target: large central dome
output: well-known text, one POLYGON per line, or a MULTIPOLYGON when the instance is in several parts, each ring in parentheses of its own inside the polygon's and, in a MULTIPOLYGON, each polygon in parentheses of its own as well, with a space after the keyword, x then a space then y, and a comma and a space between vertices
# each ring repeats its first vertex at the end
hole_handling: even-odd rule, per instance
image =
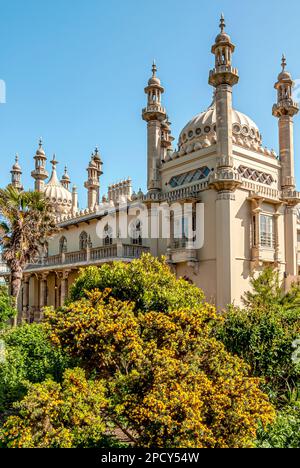
MULTIPOLYGON (((216 128, 217 124, 216 109, 216 105, 214 101, 211 106, 206 111, 201 113, 196 116, 185 126, 180 135, 178 144, 179 148, 179 156, 211 146, 217 142, 217 137, 216 128)), ((246 115, 234 109, 232 111, 233 137, 233 143, 251 149, 264 152, 262 148, 262 137, 257 125, 246 115)))

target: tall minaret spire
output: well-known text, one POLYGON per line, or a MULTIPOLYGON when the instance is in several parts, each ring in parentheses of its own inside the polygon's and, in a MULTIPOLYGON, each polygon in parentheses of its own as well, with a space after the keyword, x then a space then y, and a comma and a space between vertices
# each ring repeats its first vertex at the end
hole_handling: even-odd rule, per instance
POLYGON ((287 64, 285 55, 283 53, 281 65, 282 69, 274 88, 277 90, 277 102, 273 107, 273 115, 279 119, 279 136, 280 156, 282 168, 282 172, 281 185, 283 189, 295 189, 294 145, 293 132, 293 118, 299 111, 298 103, 294 102, 292 94, 294 83, 291 75, 286 69, 287 64))
POLYGON ((45 152, 43 148, 43 143, 41 138, 39 141, 39 145, 38 149, 34 158, 35 162, 35 169, 31 174, 35 181, 35 190, 39 192, 43 192, 44 190, 45 181, 48 177, 48 174, 46 170, 46 166, 47 158, 45 152))
POLYGON ((212 48, 212 52, 215 56, 215 68, 210 73, 209 80, 209 84, 213 86, 216 90, 216 102, 217 124, 217 136, 220 156, 219 163, 220 167, 233 167, 232 154, 232 89, 239 81, 238 70, 232 67, 232 56, 236 48, 232 43, 230 37, 225 31, 226 23, 222 13, 220 23, 220 33, 216 38, 215 43, 212 48))
POLYGON ((282 70, 275 85, 277 92, 277 102, 273 107, 273 115, 279 120, 279 141, 281 168, 281 177, 282 197, 286 204, 284 220, 285 226, 285 241, 286 263, 286 274, 293 276, 298 275, 298 264, 295 246, 297 243, 297 214, 296 207, 299 202, 298 195, 295 191, 295 168, 294 155, 293 118, 299 111, 299 106, 293 99, 292 93, 294 84, 291 74, 285 70, 287 65, 285 55, 282 55, 282 70))
POLYGON ((217 191, 216 200, 216 243, 217 299, 217 305, 221 310, 234 301, 234 272, 231 266, 234 262, 234 242, 230 225, 236 189, 241 186, 242 180, 235 167, 233 156, 232 88, 239 82, 238 70, 232 67, 232 58, 235 48, 230 37, 225 31, 225 20, 223 14, 220 21, 220 33, 216 38, 215 43, 212 47, 212 52, 215 57, 215 68, 210 71, 209 84, 214 87, 216 91, 215 100, 217 128, 217 167, 210 179, 210 186, 217 191))
POLYGON ((164 89, 161 84, 160 80, 157 76, 157 67, 154 60, 152 67, 152 75, 145 90, 148 98, 147 101, 147 107, 143 111, 143 119, 148 123, 148 138, 147 151, 148 169, 147 186, 149 192, 156 191, 160 191, 162 187, 160 172, 160 168, 162 156, 162 147, 161 143, 162 133, 162 123, 167 119, 166 111, 162 106, 161 100, 164 89))
POLYGON ((15 158, 15 163, 12 168, 11 173, 11 185, 18 190, 22 191, 23 190, 23 186, 21 180, 22 172, 21 168, 19 164, 19 158, 18 153, 15 158))
POLYGON ((89 165, 87 169, 88 175, 88 179, 85 183, 85 187, 88 191, 88 208, 93 211, 98 204, 100 196, 99 194, 100 190, 100 177, 99 166, 97 163, 97 158, 95 161, 95 156, 93 152, 91 158, 89 165))

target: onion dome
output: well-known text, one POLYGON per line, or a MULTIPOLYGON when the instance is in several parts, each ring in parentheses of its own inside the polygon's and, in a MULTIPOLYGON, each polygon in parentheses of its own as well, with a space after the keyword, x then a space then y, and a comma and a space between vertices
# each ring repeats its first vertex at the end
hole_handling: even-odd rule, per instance
POLYGON ((51 160, 52 168, 52 173, 49 182, 45 186, 44 193, 45 197, 52 205, 54 211, 58 214, 66 214, 70 213, 72 206, 72 196, 71 192, 64 187, 63 186, 58 179, 57 175, 56 166, 58 163, 54 155, 52 162, 51 160))
POLYGON ((22 173, 21 166, 20 168, 19 162, 19 158, 18 153, 15 158, 15 163, 12 167, 12 172, 18 173, 22 173))
POLYGON ((39 147, 36 153, 36 156, 41 157, 47 158, 46 157, 45 152, 43 148, 43 143, 42 138, 40 138, 39 143, 39 147))
POLYGON ((155 85, 160 86, 161 86, 161 82, 159 78, 156 75, 157 71, 157 67, 155 62, 154 60, 152 67, 152 71, 153 75, 152 76, 148 82, 148 85, 151 86, 155 85))

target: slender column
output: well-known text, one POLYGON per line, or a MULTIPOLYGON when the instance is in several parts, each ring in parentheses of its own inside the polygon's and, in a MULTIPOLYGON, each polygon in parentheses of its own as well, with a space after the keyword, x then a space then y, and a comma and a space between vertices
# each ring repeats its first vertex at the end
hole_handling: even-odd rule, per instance
POLYGON ((61 291, 60 306, 62 307, 64 304, 67 298, 68 294, 68 280, 70 271, 64 271, 62 275, 61 284, 61 291))
POLYGON ((26 277, 25 275, 24 279, 23 288, 23 317, 22 317, 24 321, 28 321, 29 303, 29 287, 30 277, 26 277))
POLYGON ((298 272, 297 259, 297 211, 295 207, 288 206, 286 209, 285 220, 285 239, 286 261, 286 274, 292 276, 296 276, 298 272))

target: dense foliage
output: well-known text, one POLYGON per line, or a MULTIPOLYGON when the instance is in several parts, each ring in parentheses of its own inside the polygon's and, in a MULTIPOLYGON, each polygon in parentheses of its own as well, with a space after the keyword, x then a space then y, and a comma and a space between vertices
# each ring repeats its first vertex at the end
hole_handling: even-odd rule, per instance
POLYGON ((4 355, 0 363, 0 411, 6 413, 12 411, 12 404, 24 397, 27 391, 27 386, 26 382, 39 383, 44 381, 48 376, 52 376, 56 381, 60 381, 63 373, 67 367, 71 366, 71 360, 65 356, 59 348, 53 346, 50 342, 44 326, 42 325, 32 324, 34 325, 24 325, 16 329, 12 329, 3 334, 1 338, 5 346, 4 355))
POLYGON ((19 403, 14 404, 20 415, 10 417, 0 431, 0 446, 11 448, 66 448, 79 447, 89 448, 113 445, 108 435, 109 429, 105 421, 105 409, 108 404, 105 394, 105 385, 100 381, 87 381, 83 369, 73 369, 65 372, 62 384, 59 384, 52 380, 47 380, 41 384, 28 384, 28 395, 19 403))
POLYGON ((87 292, 97 289, 103 291, 108 288, 111 290, 111 295, 117 300, 134 302, 135 306, 135 310, 144 312, 153 311, 165 312, 182 308, 191 308, 196 307, 204 302, 204 297, 203 292, 193 285, 191 285, 182 279, 177 280, 164 261, 159 261, 149 255, 144 255, 141 259, 127 264, 120 262, 116 262, 112 265, 103 265, 101 268, 91 267, 83 271, 72 287, 70 295, 72 301, 79 300, 87 296, 87 292))
POLYGON ((233 306, 229 307, 219 330, 218 336, 223 342, 230 353, 238 355, 250 365, 252 375, 264 378, 269 394, 279 406, 290 389, 300 384, 300 362, 292 358, 295 352, 294 344, 300 337, 300 307, 298 307, 299 289, 294 287, 288 295, 284 295, 279 285, 278 273, 268 268, 257 278, 252 278, 252 290, 246 294, 244 300, 245 308, 238 308, 233 306))
POLYGON ((0 400, 9 418, 0 433, 2 447, 91 447, 120 446, 120 434, 137 447, 165 447, 218 448, 233 447, 292 448, 299 447, 300 411, 299 400, 300 289, 294 286, 288 295, 282 292, 277 273, 269 268, 252 281, 252 288, 244 296, 244 307, 231 306, 221 317, 211 305, 206 304, 202 292, 182 279, 177 281, 163 261, 146 256, 127 265, 121 263, 83 270, 72 288, 70 301, 60 310, 47 309, 45 325, 26 326, 4 334, 7 361, 0 363, 0 400), (68 370, 63 377, 66 368, 76 366, 82 369, 68 370))
POLYGON ((0 330, 7 326, 7 325, 11 319, 13 319, 17 313, 14 305, 14 301, 12 297, 9 295, 7 286, 1 285, 0 286, 0 330))
MULTIPOLYGON (((259 380, 248 376, 248 367, 239 359, 227 353, 224 346, 213 337, 213 330, 219 319, 214 308, 200 300, 197 307, 171 310, 169 306, 172 301, 170 288, 163 296, 167 298, 164 312, 146 310, 138 313, 135 304, 114 299, 112 290, 86 292, 83 299, 76 301, 57 311, 51 310, 46 313, 53 343, 60 346, 73 356, 81 359, 82 365, 89 371, 95 371, 98 378, 105 379, 110 399, 110 418, 131 435, 132 442, 142 447, 246 447, 252 444, 260 420, 265 425, 273 421, 274 411, 266 396, 259 388, 259 380)), ((150 265, 147 269, 147 258, 142 259, 140 269, 145 268, 145 278, 157 260, 149 259, 150 265)), ((185 283, 186 294, 190 286, 192 297, 195 288, 185 283)), ((140 278, 144 285, 144 274, 140 278)), ((187 293, 188 304, 191 299, 187 293)))

